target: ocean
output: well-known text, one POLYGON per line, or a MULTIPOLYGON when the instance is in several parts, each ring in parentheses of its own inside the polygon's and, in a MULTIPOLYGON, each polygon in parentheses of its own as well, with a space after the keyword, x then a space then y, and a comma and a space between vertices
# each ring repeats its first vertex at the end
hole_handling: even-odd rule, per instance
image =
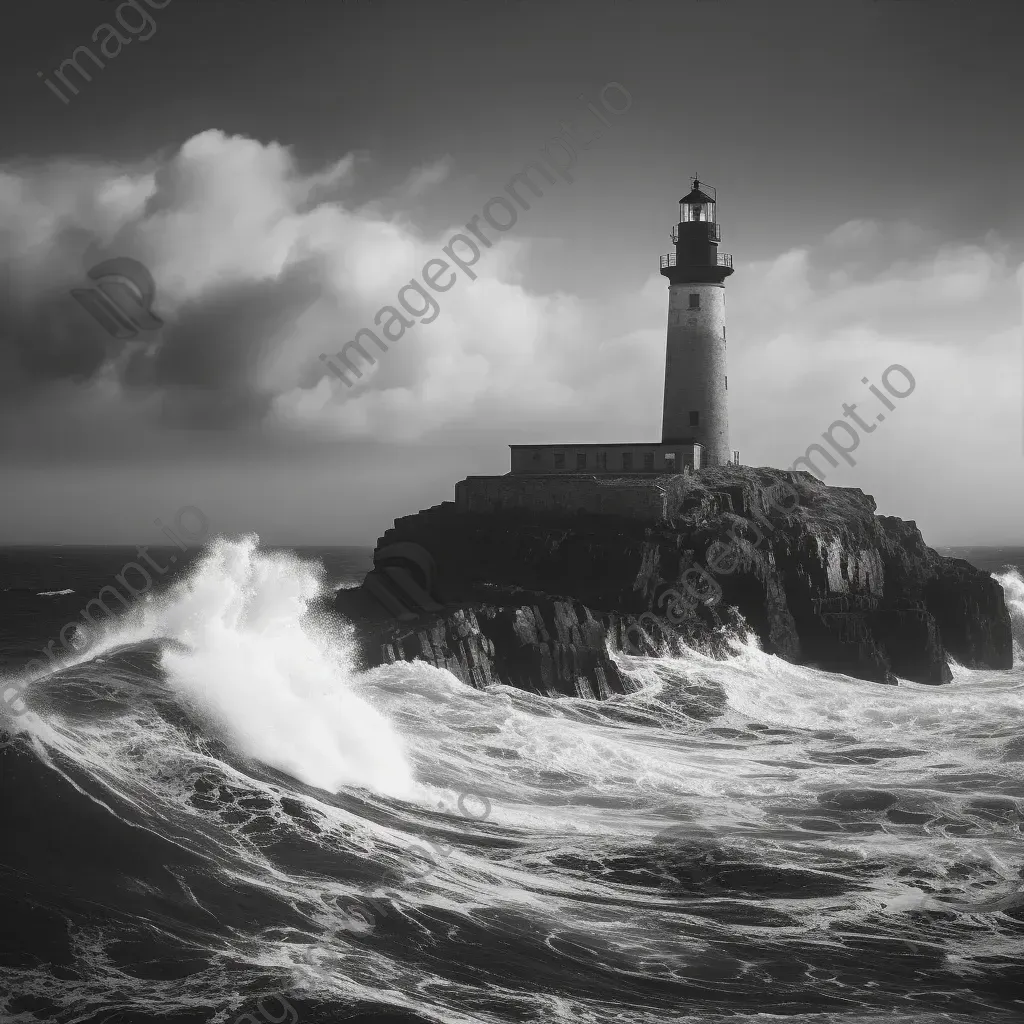
MULTIPOLYGON (((0 1021, 78 1024, 305 1022, 717 1022, 1019 1021, 1024 1019, 1024 549, 945 549, 995 574, 1007 594, 1016 636, 1015 669, 1001 672, 954 668, 953 684, 884 686, 785 663, 738 635, 729 658, 621 659, 635 689, 611 701, 554 700, 503 687, 480 692, 421 662, 366 669, 357 663, 349 625, 324 611, 320 596, 359 582, 372 561, 369 548, 268 550, 246 537, 196 551, 109 617, 92 604, 93 626, 80 613, 138 557, 134 548, 0 549, 0 773, 0 1021)), ((165 567, 176 549, 149 551, 165 567)))

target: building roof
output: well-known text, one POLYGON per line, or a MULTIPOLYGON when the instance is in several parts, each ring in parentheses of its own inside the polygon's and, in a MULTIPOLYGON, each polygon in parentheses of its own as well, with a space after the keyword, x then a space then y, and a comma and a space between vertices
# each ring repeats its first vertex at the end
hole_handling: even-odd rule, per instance
POLYGON ((604 448, 627 447, 646 447, 650 448, 663 447, 671 447, 702 446, 698 442, 688 441, 675 442, 653 441, 635 442, 569 443, 509 444, 510 449, 528 449, 532 450, 562 448, 604 448))

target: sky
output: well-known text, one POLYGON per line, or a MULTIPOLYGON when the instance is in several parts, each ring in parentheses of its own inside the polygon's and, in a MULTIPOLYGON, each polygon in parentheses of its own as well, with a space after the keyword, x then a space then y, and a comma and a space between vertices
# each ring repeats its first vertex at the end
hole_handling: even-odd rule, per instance
POLYGON ((509 443, 659 441, 668 290, 658 264, 693 174, 717 187, 723 251, 736 261, 726 286, 731 440, 745 464, 788 467, 854 403, 867 423, 848 462, 823 467, 825 482, 874 494, 880 512, 916 521, 929 544, 1024 544, 1024 211, 1024 68, 1019 56, 1024 7, 1015 0, 649 0, 477 3, 338 0, 40 0, 21 6, 0 67, 0 281, 0 544, 157 542, 156 520, 195 505, 218 534, 258 533, 267 544, 374 544, 395 518, 452 498, 459 478, 509 471, 509 443), (463 268, 431 307, 414 289, 397 298, 525 165, 544 158, 563 171, 502 231, 483 225, 491 243, 463 268), (111 336, 70 293, 94 286, 88 270, 115 257, 141 262, 153 277, 155 326, 130 339, 111 336), (351 387, 333 376, 323 361, 390 304, 410 323, 351 387), (83 44, 104 55, 87 82, 66 67, 74 93, 54 73, 83 44))

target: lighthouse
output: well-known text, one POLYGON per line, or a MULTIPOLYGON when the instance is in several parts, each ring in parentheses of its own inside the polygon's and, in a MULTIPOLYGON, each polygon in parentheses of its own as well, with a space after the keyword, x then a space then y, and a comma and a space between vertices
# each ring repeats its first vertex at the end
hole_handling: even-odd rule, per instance
POLYGON ((733 460, 728 428, 726 353, 725 279, 733 273, 733 256, 717 252, 722 233, 716 218, 717 190, 694 178, 692 190, 679 201, 679 220, 670 235, 676 250, 661 257, 660 273, 669 280, 669 291, 662 444, 700 444, 703 448, 705 465, 724 465, 733 460))
MULTIPOLYGON (((728 432, 724 279, 733 272, 732 257, 716 251, 722 234, 715 216, 716 191, 694 178, 692 191, 679 202, 679 221, 670 234, 676 250, 661 257, 661 274, 670 281, 662 435, 661 442, 643 441, 511 445, 511 476, 615 476, 688 474, 706 467, 739 462, 739 451, 731 451, 728 432)), ((485 488, 480 501, 500 500, 494 494, 518 494, 525 508, 535 499, 542 503, 552 495, 542 488, 532 498, 519 490, 487 492, 489 477, 462 481, 465 502, 475 487, 485 488)), ((623 500, 630 508, 633 498, 627 493, 623 500)), ((585 510, 584 503, 572 507, 585 510)))

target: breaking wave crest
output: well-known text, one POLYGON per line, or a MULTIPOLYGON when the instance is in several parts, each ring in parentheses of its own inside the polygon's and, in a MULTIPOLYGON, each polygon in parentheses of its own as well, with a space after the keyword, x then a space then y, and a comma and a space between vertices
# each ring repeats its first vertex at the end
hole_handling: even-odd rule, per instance
POLYGON ((334 792, 343 786, 362 786, 392 796, 411 796, 413 778, 398 736, 391 724, 356 692, 347 636, 341 626, 325 613, 312 614, 309 607, 325 595, 321 568, 287 553, 259 553, 255 536, 236 542, 217 540, 189 578, 148 614, 152 634, 178 641, 162 653, 161 664, 171 685, 199 705, 243 752, 308 784, 334 792))
POLYGON ((1016 567, 1008 567, 1004 572, 992 574, 1003 588, 1005 602, 1010 615, 1014 641, 1014 661, 1017 665, 1024 657, 1024 578, 1016 567))

